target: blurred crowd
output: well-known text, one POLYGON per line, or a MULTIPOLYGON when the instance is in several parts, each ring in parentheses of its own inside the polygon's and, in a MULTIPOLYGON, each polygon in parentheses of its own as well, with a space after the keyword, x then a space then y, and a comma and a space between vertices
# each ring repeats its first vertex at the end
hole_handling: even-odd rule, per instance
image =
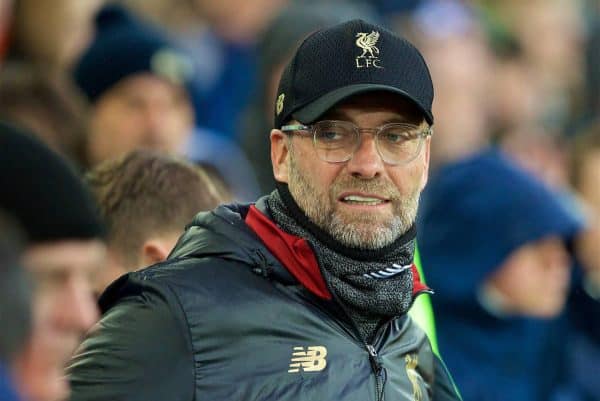
POLYGON ((600 383, 595 377, 600 368, 600 45, 600 0, 89 0, 0 0, 0 400, 46 401, 68 399, 68 383, 62 370, 82 335, 98 320, 97 300, 104 288, 124 273, 164 260, 194 214, 228 201, 250 201, 275 189, 268 141, 279 76, 304 36, 321 28, 354 18, 376 22, 404 35, 421 50, 431 70, 435 90, 431 172, 418 217, 418 245, 426 279, 436 293, 432 298, 440 351, 465 400, 600 401, 600 383))

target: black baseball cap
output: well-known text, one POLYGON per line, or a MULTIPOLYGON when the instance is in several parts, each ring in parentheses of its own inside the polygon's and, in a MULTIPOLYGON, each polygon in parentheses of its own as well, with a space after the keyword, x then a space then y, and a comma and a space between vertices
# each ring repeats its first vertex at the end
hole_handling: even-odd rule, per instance
POLYGON ((353 20, 316 32, 307 37, 298 48, 294 56, 283 72, 280 82, 276 99, 274 118, 274 127, 279 128, 292 118, 309 125, 336 104, 349 97, 361 93, 376 91, 385 91, 399 94, 413 102, 423 113, 425 120, 432 126, 434 118, 431 109, 433 98, 433 85, 428 68, 421 54, 411 43, 386 29, 362 20, 353 20))

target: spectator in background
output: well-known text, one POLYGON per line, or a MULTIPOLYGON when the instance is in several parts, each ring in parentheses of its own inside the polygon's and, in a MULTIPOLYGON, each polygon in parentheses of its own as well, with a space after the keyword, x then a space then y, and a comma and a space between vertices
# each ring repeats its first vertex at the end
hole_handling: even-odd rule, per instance
POLYGON ((569 0, 532 0, 526 1, 510 0, 501 2, 493 2, 498 12, 517 38, 522 49, 525 62, 535 71, 529 78, 539 81, 545 108, 541 117, 548 123, 564 124, 566 120, 581 112, 575 108, 579 99, 582 81, 585 76, 583 64, 585 31, 582 8, 582 2, 569 0))
POLYGON ((138 148, 146 148, 182 155, 193 130, 194 118, 188 90, 191 83, 193 71, 188 59, 163 33, 117 6, 106 6, 96 17, 96 36, 77 64, 74 73, 75 81, 91 102, 89 132, 85 149, 89 164, 93 166, 101 161, 119 156, 138 148))
POLYGON ((432 170, 446 163, 462 159, 478 152, 489 144, 492 132, 489 122, 489 118, 492 101, 490 86, 493 78, 492 69, 494 61, 485 33, 474 11, 467 3, 454 0, 425 0, 414 10, 412 26, 404 27, 413 35, 418 46, 423 49, 424 57, 430 66, 436 93, 433 109, 436 116, 435 134, 437 139, 432 142, 432 170))
MULTIPOLYGON (((231 132, 237 125, 240 112, 245 105, 252 89, 255 77, 254 58, 254 33, 243 39, 244 44, 236 44, 225 41, 215 33, 196 5, 196 1, 182 0, 120 0, 134 13, 165 28, 177 42, 191 56, 193 68, 193 83, 189 92, 194 108, 196 122, 194 131, 186 148, 185 156, 197 163, 207 167, 217 175, 219 181, 226 183, 235 199, 249 201, 255 199, 260 193, 252 167, 237 142, 237 138, 231 132)), ((257 4, 265 0, 242 1, 234 14, 228 17, 245 19, 242 8, 250 7, 261 11, 253 15, 266 20, 270 18, 270 12, 266 12, 265 7, 257 4)), ((236 2, 211 2, 208 7, 215 10, 228 8, 236 2)), ((230 29, 240 29, 249 34, 249 31, 238 23, 229 25, 230 29)), ((267 0, 266 2, 278 3, 279 0, 267 0)))
POLYGON ((91 102, 90 125, 85 151, 89 167, 107 159, 111 159, 140 148, 187 156, 192 161, 211 165, 215 174, 238 199, 245 199, 257 192, 253 172, 244 155, 234 143, 214 133, 195 126, 195 116, 190 97, 196 84, 195 69, 186 53, 159 29, 117 5, 111 5, 102 9, 96 18, 98 32, 92 44, 85 52, 75 69, 75 80, 91 102))
POLYGON ((88 43, 93 33, 92 17, 104 0, 56 0, 50 1, 28 0, 14 0, 14 4, 9 57, 14 60, 30 63, 43 68, 48 75, 58 71, 68 71, 88 43))
POLYGON ((31 292, 30 283, 20 261, 23 243, 21 231, 12 219, 0 210, 0 328, 0 387, 0 401, 15 401, 19 399, 13 376, 14 361, 17 355, 22 351, 31 330, 31 292))
POLYGON ((58 155, 30 136, 12 127, 0 124, 0 206, 20 223, 28 239, 28 244, 24 252, 23 264, 30 274, 34 285, 32 331, 23 351, 18 354, 15 360, 15 380, 27 401, 51 401, 65 399, 68 395, 68 384, 63 375, 63 367, 80 340, 80 336, 96 321, 98 314, 92 290, 92 277, 104 267, 106 248, 102 239, 103 228, 90 195, 79 178, 58 155))
POLYGON ((585 75, 583 65, 584 44, 586 32, 581 1, 559 0, 534 0, 525 2, 516 0, 498 2, 485 0, 478 0, 478 9, 486 18, 486 24, 498 55, 498 64, 493 68, 494 81, 492 89, 493 109, 493 131, 500 146, 521 165, 555 188, 562 188, 568 197, 568 161, 566 139, 572 135, 585 113, 584 95, 585 75))
POLYGON ((558 197, 536 178, 518 167, 500 152, 492 150, 446 165, 433 175, 423 195, 420 212, 418 241, 429 284, 437 291, 432 298, 436 317, 440 350, 453 374, 465 401, 494 400, 529 401, 548 401, 556 379, 567 374, 566 367, 556 362, 557 350, 550 349, 553 339, 552 328, 564 307, 568 292, 571 262, 567 245, 581 229, 581 225, 561 204, 558 197))
POLYGON ((140 150, 128 154, 118 159, 106 161, 97 166, 87 174, 87 180, 97 201, 108 228, 108 266, 98 278, 96 291, 99 295, 109 283, 127 272, 165 260, 186 226, 198 212, 213 209, 224 200, 222 195, 217 192, 217 188, 202 169, 171 156, 140 150))
POLYGON ((87 128, 87 103, 81 94, 67 75, 60 73, 47 75, 46 70, 28 63, 9 63, 0 70, 0 118, 28 129, 53 150, 82 169, 84 165, 83 146, 87 128))

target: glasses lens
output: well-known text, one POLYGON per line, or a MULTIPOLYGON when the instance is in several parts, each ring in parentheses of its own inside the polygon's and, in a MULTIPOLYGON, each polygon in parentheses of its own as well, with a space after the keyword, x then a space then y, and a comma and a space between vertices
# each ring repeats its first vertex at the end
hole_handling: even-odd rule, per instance
POLYGON ((409 162, 417 156, 420 150, 423 139, 419 126, 405 124, 392 124, 387 126, 379 132, 377 139, 377 144, 382 157, 386 162, 391 163, 409 162))
POLYGON ((351 125, 333 121, 322 121, 315 124, 314 141, 319 157, 323 160, 331 162, 340 162, 349 160, 352 155, 356 144, 357 134, 351 125))

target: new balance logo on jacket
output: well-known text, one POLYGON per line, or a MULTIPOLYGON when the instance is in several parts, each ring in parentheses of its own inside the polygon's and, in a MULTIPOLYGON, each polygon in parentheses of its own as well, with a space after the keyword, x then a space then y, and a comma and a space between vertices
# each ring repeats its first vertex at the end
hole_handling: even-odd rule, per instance
POLYGON ((298 346, 300 347, 294 347, 288 373, 296 373, 301 371, 308 372, 315 372, 324 370, 327 365, 326 359, 327 353, 327 349, 323 346, 308 346, 306 351, 304 347, 298 346))

